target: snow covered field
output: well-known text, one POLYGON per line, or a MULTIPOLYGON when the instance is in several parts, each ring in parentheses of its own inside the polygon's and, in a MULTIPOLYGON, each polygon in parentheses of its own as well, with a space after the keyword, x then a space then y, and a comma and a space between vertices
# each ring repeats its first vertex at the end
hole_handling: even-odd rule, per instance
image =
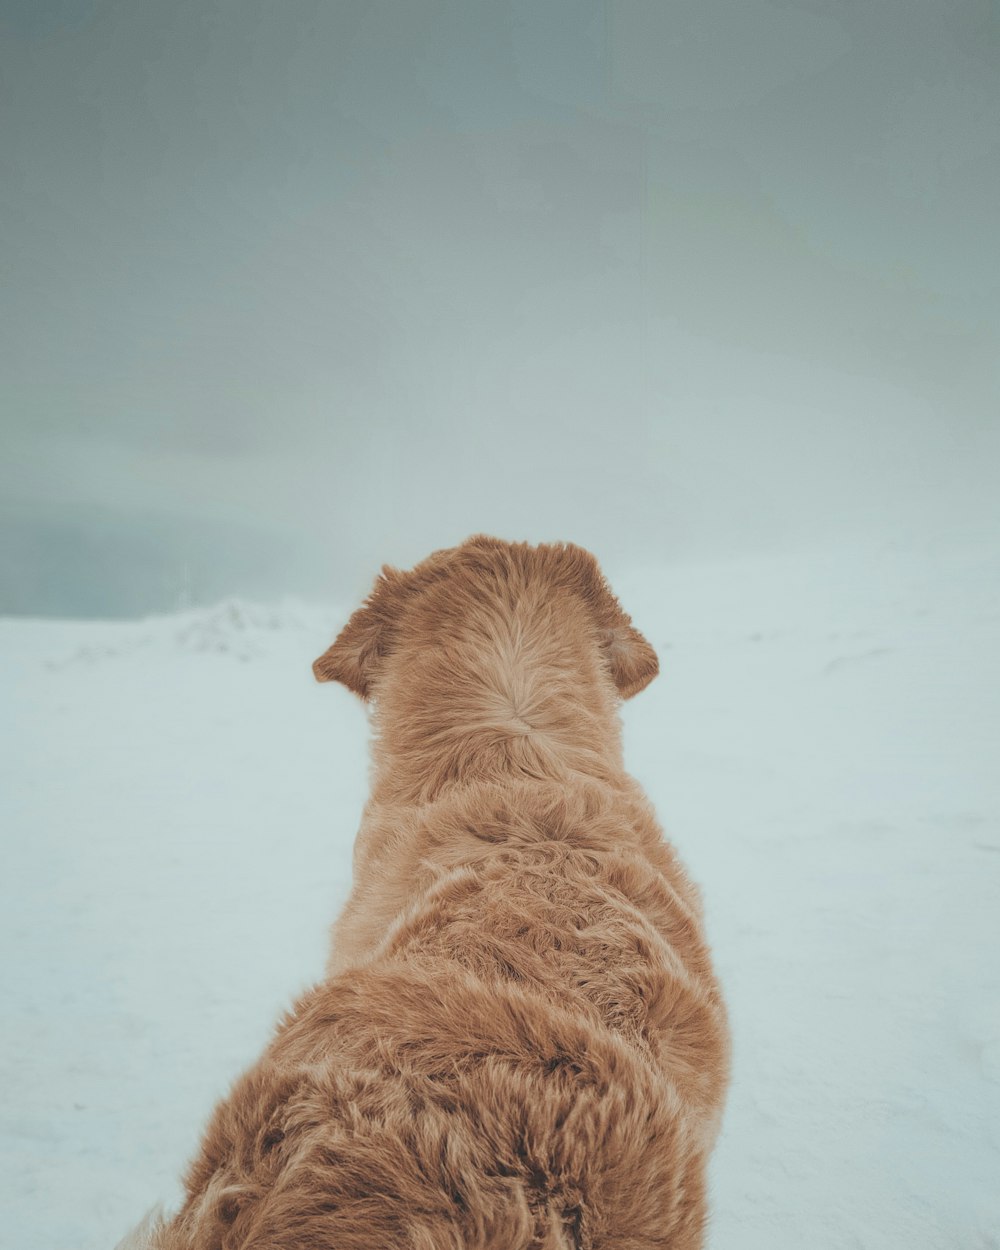
MULTIPOLYGON (((732 1011, 735 1057, 733 1089, 713 1170, 712 1250, 910 1250, 1000 1247, 1000 572, 988 552, 958 545, 937 550, 843 550, 611 575, 624 604, 660 652, 662 677, 624 710, 627 758, 705 892, 711 933, 732 1011)), ((280 1009, 323 968, 327 929, 348 889, 350 847, 367 784, 365 713, 345 690, 314 685, 309 665, 341 623, 343 611, 233 604, 138 623, 0 620, 2 727, 2 1124, 3 1243, 19 1250, 107 1250, 154 1200, 176 1201, 179 1176, 213 1102, 264 1043, 280 1009)))

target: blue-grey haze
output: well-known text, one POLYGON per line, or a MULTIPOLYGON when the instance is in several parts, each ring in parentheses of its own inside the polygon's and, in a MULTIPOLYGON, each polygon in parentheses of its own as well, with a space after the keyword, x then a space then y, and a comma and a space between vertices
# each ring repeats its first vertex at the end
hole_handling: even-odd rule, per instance
POLYGON ((990 0, 365 0, 2 0, 2 183, 0 612, 104 616, 149 611, 226 594, 356 597, 380 562, 407 563, 474 530, 584 542, 615 566, 848 536, 915 543, 996 525, 1000 276, 1000 16, 990 0))

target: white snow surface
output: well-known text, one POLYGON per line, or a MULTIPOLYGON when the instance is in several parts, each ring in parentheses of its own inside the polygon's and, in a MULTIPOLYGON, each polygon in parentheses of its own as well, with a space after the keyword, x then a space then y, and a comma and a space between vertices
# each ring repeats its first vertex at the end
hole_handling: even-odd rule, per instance
MULTIPOLYGON (((983 547, 840 550, 630 572, 615 589, 661 655, 661 678, 623 709, 628 764, 655 801, 664 826, 704 890, 709 929, 732 1014, 734 1079, 712 1171, 712 1250, 887 1250, 1000 1247, 1000 578, 996 557, 983 547)), ((3 1098, 0 1125, 5 1245, 24 1250, 108 1250, 155 1200, 172 1204, 210 1108, 265 1043, 279 1013, 322 971, 328 929, 350 886, 350 848, 367 788, 367 726, 363 708, 338 686, 316 686, 309 668, 347 613, 289 604, 268 608, 236 602, 137 623, 0 620, 3 872, 0 905, 3 1098)))

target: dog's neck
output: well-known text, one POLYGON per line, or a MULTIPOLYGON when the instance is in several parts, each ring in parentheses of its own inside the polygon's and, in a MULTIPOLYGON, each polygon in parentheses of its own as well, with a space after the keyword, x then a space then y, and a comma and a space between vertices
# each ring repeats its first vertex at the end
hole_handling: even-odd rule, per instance
POLYGON ((427 803, 458 787, 529 777, 545 780, 564 780, 581 774, 612 783, 621 777, 623 766, 617 696, 595 653, 592 663, 570 669, 538 651, 507 647, 478 652, 475 664, 455 663, 455 657, 427 655, 389 674, 377 695, 373 718, 376 731, 372 800, 376 803, 427 803))

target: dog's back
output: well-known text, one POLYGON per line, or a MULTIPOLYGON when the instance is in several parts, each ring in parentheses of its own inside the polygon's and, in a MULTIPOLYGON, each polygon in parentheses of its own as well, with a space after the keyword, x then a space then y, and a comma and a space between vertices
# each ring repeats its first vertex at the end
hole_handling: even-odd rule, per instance
MULTIPOLYGON (((365 672, 361 662, 387 667, 386 639, 356 641, 375 620, 383 632, 392 617, 385 604, 370 601, 317 667, 367 695, 377 686, 382 731, 378 774, 356 847, 354 892, 336 928, 329 978, 298 1002, 261 1059, 217 1109, 187 1180, 188 1199, 177 1219, 148 1242, 164 1248, 270 1250, 497 1250, 698 1247, 703 1236, 705 1166, 717 1129, 726 1079, 727 1041, 724 1012, 704 942, 698 895, 663 840, 650 807, 610 747, 604 767, 581 771, 560 756, 554 726, 563 719, 523 682, 514 689, 516 717, 530 732, 483 736, 482 711, 464 679, 433 691, 420 705, 422 738, 413 735, 412 687, 427 689, 427 675, 412 672, 422 649, 412 646, 397 699, 392 674, 365 672), (464 710, 468 772, 449 761, 454 717, 434 728, 424 708, 435 701, 464 710), (530 729, 543 718, 548 728, 532 747, 530 729)), ((602 702, 593 690, 576 693, 563 672, 564 696, 581 704, 582 738, 601 720, 602 702)), ((608 628, 632 629, 625 618, 594 629, 595 646, 608 647, 608 628)), ((574 654, 582 644, 578 617, 567 631, 574 654)), ((636 685, 636 656, 618 655, 636 685)), ((398 621, 392 646, 406 652, 398 621)))

